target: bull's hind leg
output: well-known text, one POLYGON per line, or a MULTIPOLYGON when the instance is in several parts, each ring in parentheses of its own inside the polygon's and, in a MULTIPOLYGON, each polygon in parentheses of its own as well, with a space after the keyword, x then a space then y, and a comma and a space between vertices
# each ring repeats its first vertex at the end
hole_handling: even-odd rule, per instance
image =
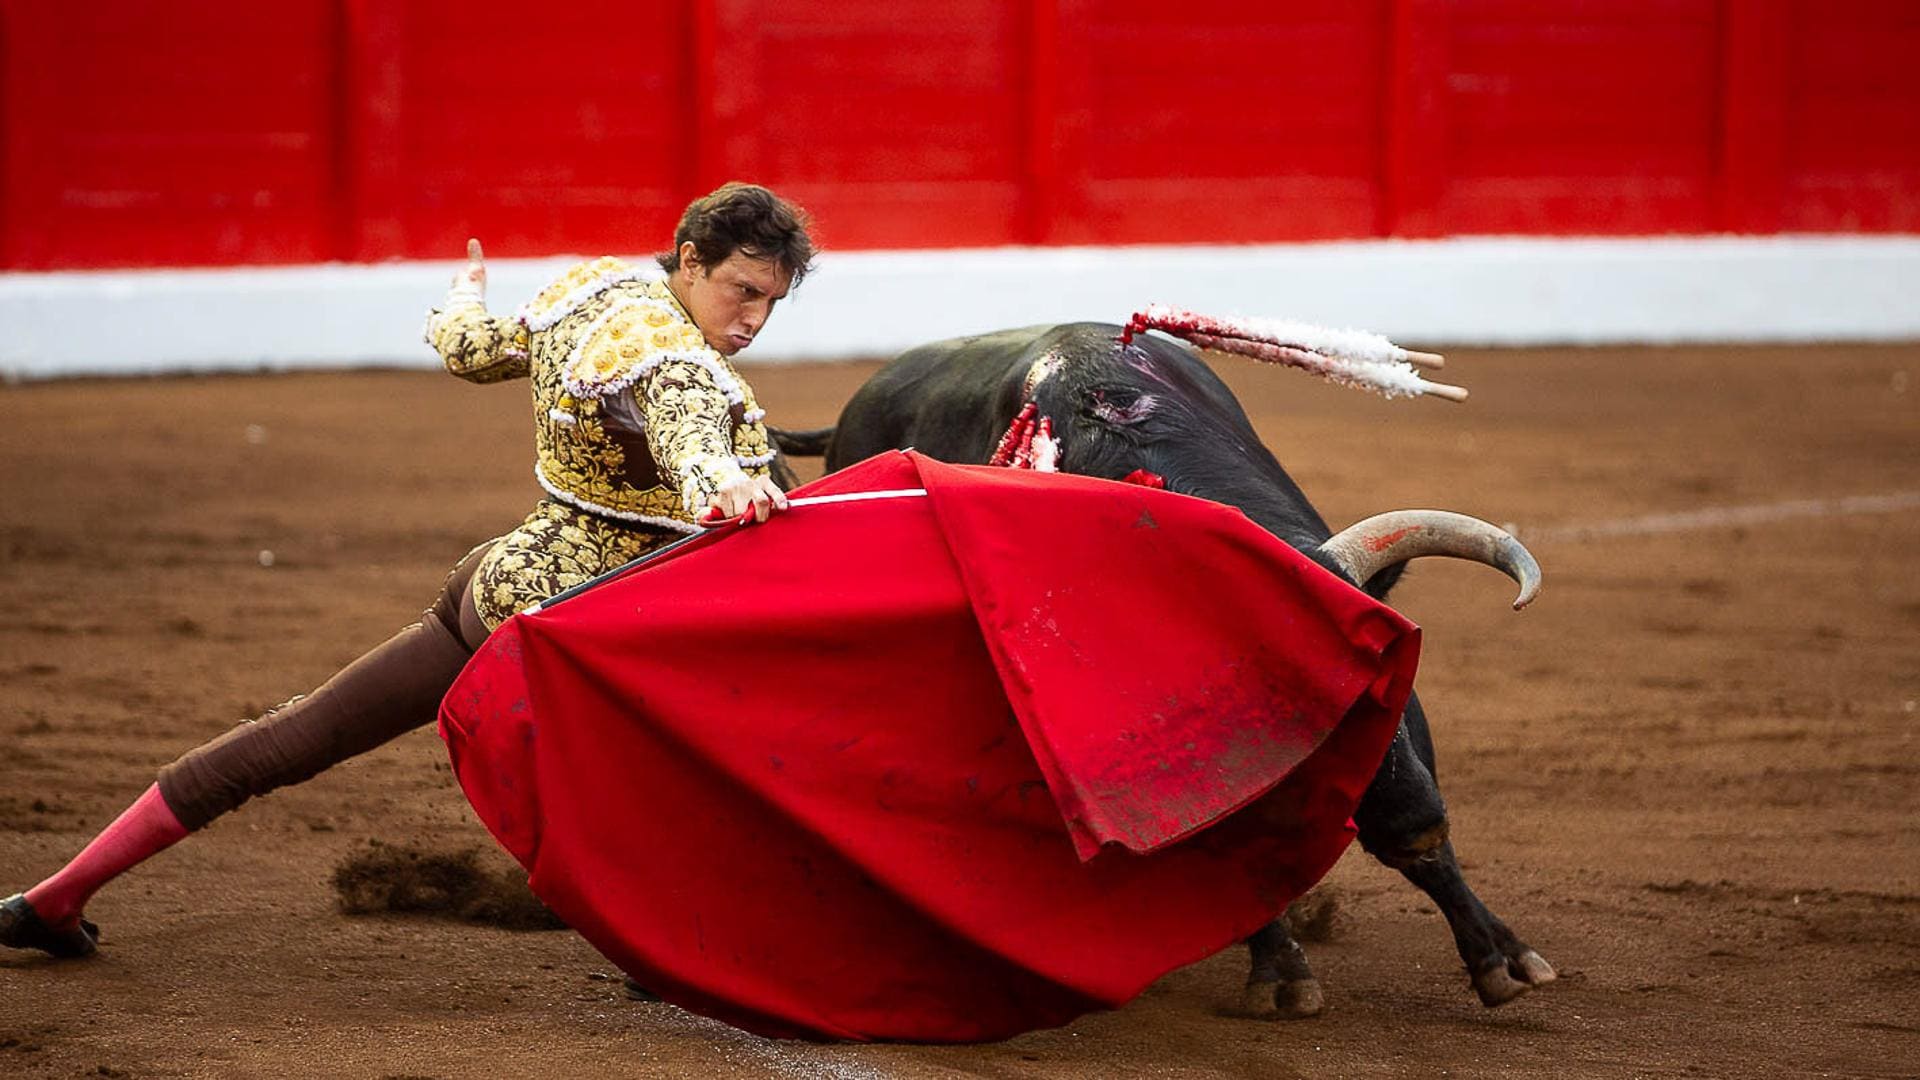
POLYGON ((1432 773, 1433 755, 1423 711, 1416 697, 1410 700, 1401 728, 1354 815, 1362 846, 1383 863, 1398 870, 1431 898, 1448 922, 1458 950, 1483 1005, 1499 1006, 1557 977, 1552 966, 1487 909, 1465 881, 1450 841, 1445 806, 1432 773))
POLYGON ((1283 920, 1276 920, 1246 939, 1250 954, 1250 973, 1242 1001, 1242 1011, 1245 1015, 1266 1019, 1300 1019, 1318 1015, 1324 1008, 1325 1001, 1323 989, 1312 971, 1304 951, 1288 930, 1283 920))

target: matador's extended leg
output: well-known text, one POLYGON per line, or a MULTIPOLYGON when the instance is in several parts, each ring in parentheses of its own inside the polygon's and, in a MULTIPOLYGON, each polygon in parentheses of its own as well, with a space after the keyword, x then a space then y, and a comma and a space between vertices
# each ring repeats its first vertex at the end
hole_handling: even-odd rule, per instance
POLYGON ((104 884, 253 797, 308 779, 338 762, 365 752, 434 719, 439 701, 488 631, 475 609, 469 583, 489 544, 473 550, 450 574, 440 596, 420 620, 365 654, 316 689, 193 750, 163 769, 157 781, 63 869, 26 892, 0 902, 0 945, 39 949, 62 958, 93 953, 98 930, 79 916, 88 901, 104 884))

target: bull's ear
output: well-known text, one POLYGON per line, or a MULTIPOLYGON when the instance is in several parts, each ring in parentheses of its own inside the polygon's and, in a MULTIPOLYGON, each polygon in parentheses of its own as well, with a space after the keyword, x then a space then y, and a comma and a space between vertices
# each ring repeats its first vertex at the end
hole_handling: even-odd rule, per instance
POLYGON ((1362 591, 1378 600, 1384 601, 1389 591, 1398 583, 1409 564, 1403 562, 1388 566, 1362 585, 1362 591))

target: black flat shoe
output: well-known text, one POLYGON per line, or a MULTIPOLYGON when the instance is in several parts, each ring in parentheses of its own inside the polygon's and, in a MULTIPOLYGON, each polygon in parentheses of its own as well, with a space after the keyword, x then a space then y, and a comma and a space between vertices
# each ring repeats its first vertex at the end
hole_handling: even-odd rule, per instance
POLYGON ((79 920, 77 926, 66 929, 54 929, 46 924, 22 894, 16 894, 0 902, 0 945, 13 948, 41 950, 57 958, 81 958, 91 955, 96 951, 99 934, 99 927, 84 919, 79 920))

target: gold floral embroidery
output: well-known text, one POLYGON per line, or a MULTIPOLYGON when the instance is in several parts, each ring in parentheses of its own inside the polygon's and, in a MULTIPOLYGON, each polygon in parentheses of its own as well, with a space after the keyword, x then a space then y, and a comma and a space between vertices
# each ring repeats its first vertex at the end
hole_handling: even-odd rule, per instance
POLYGON ((555 501, 543 499, 519 527, 495 543, 476 568, 471 587, 477 610, 490 631, 512 615, 551 596, 621 566, 678 538, 674 533, 659 528, 633 528, 555 501))
MULTIPOLYGON (((757 421, 750 423, 742 423, 733 432, 734 453, 743 461, 743 469, 751 475, 759 475, 767 470, 772 448, 769 436, 763 423, 757 421), (744 464, 752 461, 759 461, 763 464, 744 464)), ((749 414, 758 410, 750 390, 745 397, 749 414)))
POLYGON ((721 488, 739 477, 741 469, 734 459, 731 432, 710 422, 714 415, 727 415, 732 405, 706 365, 684 359, 660 364, 640 385, 640 397, 648 419, 647 438, 653 457, 681 480, 680 495, 686 504, 705 506, 721 488))
POLYGON ((530 365, 528 331, 519 321, 492 316, 480 304, 466 304, 443 311, 435 309, 428 317, 427 337, 451 374, 475 383, 491 383, 527 376, 530 365))

